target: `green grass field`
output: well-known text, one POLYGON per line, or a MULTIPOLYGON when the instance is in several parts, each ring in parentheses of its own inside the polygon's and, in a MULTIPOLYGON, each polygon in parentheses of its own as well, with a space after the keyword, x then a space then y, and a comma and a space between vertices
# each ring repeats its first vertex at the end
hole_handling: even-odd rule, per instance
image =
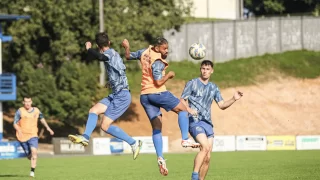
MULTIPOLYGON (((40 158, 39 159, 35 179, 44 180, 140 180, 158 180, 162 179, 173 180, 189 180, 192 172, 193 160, 195 153, 189 153, 185 154, 166 154, 167 164, 170 174, 166 177, 160 176, 156 162, 156 155, 146 154, 142 154, 135 162, 130 155, 112 156, 84 156, 40 158)), ((306 180, 313 180, 320 179, 320 151, 264 151, 262 152, 220 152, 212 153, 212 159, 210 168, 206 180, 291 180, 295 179, 306 180)), ((16 159, 14 160, 0 160, 0 179, 17 180, 29 179, 29 161, 26 159, 16 159)))

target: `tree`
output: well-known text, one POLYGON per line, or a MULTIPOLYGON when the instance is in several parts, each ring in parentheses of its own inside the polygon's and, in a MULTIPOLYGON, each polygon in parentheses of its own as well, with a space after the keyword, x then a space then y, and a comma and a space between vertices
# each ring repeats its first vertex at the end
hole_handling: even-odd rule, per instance
MULTIPOLYGON (((12 72, 17 75, 18 87, 18 101, 5 103, 5 110, 19 107, 23 96, 27 94, 33 96, 35 104, 40 107, 46 116, 54 119, 58 119, 69 125, 83 125, 87 118, 87 113, 92 104, 109 92, 98 84, 100 70, 97 61, 87 60, 84 44, 87 40, 93 41, 94 36, 98 31, 99 22, 98 1, 94 0, 81 0, 77 1, 59 0, 32 0, 28 1, 20 0, 0 0, 0 12, 8 14, 30 14, 32 19, 4 24, 3 31, 13 36, 13 42, 4 46, 4 62, 3 66, 5 72, 12 72)), ((164 29, 177 28, 184 23, 184 16, 188 16, 190 12, 190 1, 176 0, 161 0, 157 1, 147 0, 134 1, 130 0, 118 0, 116 1, 105 1, 104 12, 105 28, 111 39, 113 48, 120 51, 120 44, 123 38, 129 38, 134 49, 145 47, 154 37, 161 36, 164 29)))
POLYGON ((244 3, 246 8, 247 8, 251 11, 258 16, 265 15, 270 15, 289 14, 303 14, 307 13, 311 14, 312 13, 318 12, 320 3, 319 0, 268 0, 245 0, 244 3))

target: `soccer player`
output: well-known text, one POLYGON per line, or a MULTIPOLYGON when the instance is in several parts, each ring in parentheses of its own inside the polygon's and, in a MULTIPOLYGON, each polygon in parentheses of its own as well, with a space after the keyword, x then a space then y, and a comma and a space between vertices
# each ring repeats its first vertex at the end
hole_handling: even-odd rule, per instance
POLYGON ((92 49, 92 45, 90 42, 86 42, 86 48, 88 51, 88 53, 97 59, 104 62, 105 68, 108 75, 108 84, 112 90, 112 94, 106 97, 96 104, 90 109, 85 131, 82 135, 68 135, 69 139, 74 143, 82 144, 83 146, 87 146, 89 142, 90 136, 95 128, 98 119, 98 115, 104 113, 101 126, 102 130, 111 135, 128 143, 132 148, 133 155, 133 159, 136 159, 139 154, 142 145, 142 141, 134 139, 126 133, 120 128, 110 124, 119 118, 128 108, 131 102, 131 95, 129 89, 128 81, 125 72, 126 68, 121 57, 114 49, 110 48, 110 43, 108 35, 105 33, 98 33, 95 38, 96 43, 101 53, 99 53, 92 49))
MULTIPOLYGON (((210 60, 205 60, 201 62, 200 71, 201 73, 199 78, 193 79, 187 82, 181 97, 182 101, 190 108, 196 111, 198 115, 189 115, 189 131, 191 135, 196 141, 200 143, 200 152, 196 156, 194 160, 194 167, 192 175, 192 180, 203 180, 205 177, 208 171, 210 159, 210 155, 212 150, 214 134, 213 130, 213 126, 211 118, 211 107, 213 100, 217 103, 220 109, 225 110, 242 97, 243 93, 239 91, 236 91, 232 98, 224 102, 219 89, 217 85, 213 83, 209 82, 210 77, 214 70, 214 65, 210 60)), ((188 116, 188 112, 183 112, 178 115, 180 116, 188 116)))
POLYGON ((22 147, 29 160, 31 160, 31 170, 30 175, 31 177, 35 177, 35 171, 37 160, 38 138, 38 123, 39 119, 51 136, 55 134, 54 133, 47 123, 43 116, 43 115, 37 107, 32 107, 32 98, 27 96, 26 95, 23 99, 23 107, 19 108, 16 112, 14 117, 14 121, 13 125, 16 131, 16 136, 22 147))
MULTIPOLYGON (((163 145, 161 129, 162 131, 162 114, 159 108, 163 108, 167 111, 172 111, 177 113, 190 110, 176 97, 166 89, 165 83, 174 77, 175 73, 171 71, 165 74, 165 71, 168 66, 166 59, 168 52, 168 41, 164 38, 157 38, 155 44, 149 46, 148 48, 139 50, 136 52, 130 52, 130 46, 128 40, 123 40, 122 45, 125 49, 125 55, 127 60, 134 59, 140 60, 142 67, 142 76, 140 101, 150 121, 153 130, 152 135, 153 141, 156 151, 159 169, 161 174, 165 176, 168 175, 168 171, 165 160, 163 156, 163 145)), ((178 120, 182 136, 181 146, 186 147, 192 147, 194 148, 199 146, 199 144, 192 141, 188 138, 188 120, 187 116, 182 116, 178 120)))

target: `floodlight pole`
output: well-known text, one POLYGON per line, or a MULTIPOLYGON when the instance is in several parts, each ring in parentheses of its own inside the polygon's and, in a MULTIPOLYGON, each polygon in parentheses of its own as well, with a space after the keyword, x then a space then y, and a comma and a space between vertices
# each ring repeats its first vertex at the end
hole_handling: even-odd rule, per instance
MULTIPOLYGON (((104 14, 103 10, 104 10, 103 0, 99 0, 99 30, 100 32, 104 32, 104 14)), ((105 70, 104 63, 102 60, 100 63, 100 72, 101 70, 100 77, 100 85, 104 86, 105 84, 105 70)), ((105 134, 105 133, 100 127, 100 136, 104 136, 105 134)))

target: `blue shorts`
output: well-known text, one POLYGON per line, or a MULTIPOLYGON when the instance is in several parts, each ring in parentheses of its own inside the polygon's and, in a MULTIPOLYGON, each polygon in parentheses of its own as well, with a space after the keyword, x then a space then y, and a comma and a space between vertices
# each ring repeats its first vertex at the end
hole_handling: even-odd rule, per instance
POLYGON ((34 148, 36 148, 37 150, 38 146, 38 137, 32 137, 32 138, 25 142, 20 142, 20 144, 22 147, 26 155, 29 156, 31 153, 31 147, 34 148))
POLYGON ((177 106, 180 102, 180 100, 171 93, 168 91, 166 91, 164 92, 152 94, 144 94, 140 96, 140 102, 142 105, 150 121, 151 120, 152 120, 158 116, 162 115, 161 114, 160 108, 164 108, 166 111, 170 111, 177 106))
POLYGON ((204 121, 198 121, 200 122, 191 123, 189 127, 189 131, 190 135, 194 138, 195 141, 196 139, 196 137, 197 135, 202 133, 206 135, 208 138, 213 137, 214 137, 214 134, 212 125, 204 121))
POLYGON ((122 90, 117 93, 113 93, 111 94, 107 97, 101 100, 99 103, 101 103, 107 106, 107 109, 104 114, 106 116, 112 120, 114 121, 118 119, 129 107, 131 103, 131 96, 130 91, 125 89, 126 90, 122 90))

